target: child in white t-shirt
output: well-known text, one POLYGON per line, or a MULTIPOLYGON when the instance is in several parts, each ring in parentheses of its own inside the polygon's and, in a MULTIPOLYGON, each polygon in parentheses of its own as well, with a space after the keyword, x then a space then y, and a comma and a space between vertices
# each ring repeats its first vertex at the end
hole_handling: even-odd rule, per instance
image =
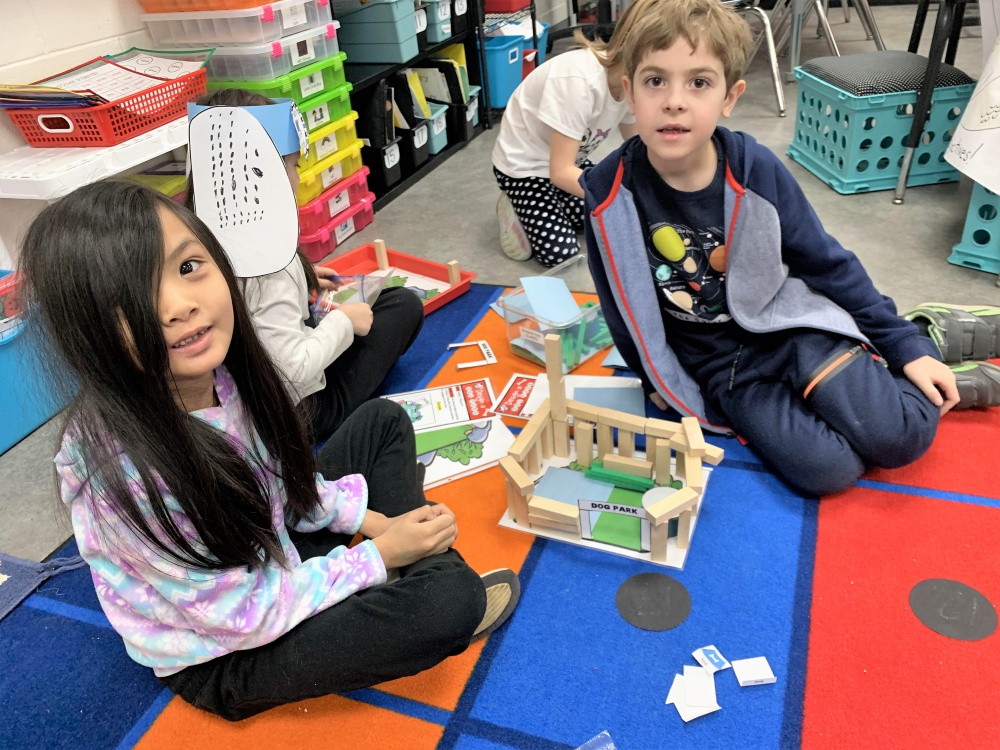
POLYGON ((624 138, 632 136, 634 117, 629 113, 622 86, 624 67, 621 57, 622 44, 635 19, 641 17, 655 0, 635 0, 622 15, 609 42, 587 40, 578 32, 576 39, 584 46, 558 55, 537 68, 517 87, 506 107, 492 157, 493 171, 502 192, 496 205, 504 254, 515 260, 526 260, 534 256, 543 266, 556 266, 579 253, 578 233, 582 233, 584 221, 583 191, 578 182, 584 168, 591 166, 589 156, 616 126, 624 138), (611 65, 603 65, 598 56, 611 60, 611 65))

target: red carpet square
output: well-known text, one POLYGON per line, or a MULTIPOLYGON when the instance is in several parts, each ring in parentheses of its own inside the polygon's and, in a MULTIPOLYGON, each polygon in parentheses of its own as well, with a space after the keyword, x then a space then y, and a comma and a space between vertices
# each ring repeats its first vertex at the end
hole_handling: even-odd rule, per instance
POLYGON ((1000 691, 1000 631, 980 641, 961 641, 938 635, 920 622, 909 608, 909 591, 922 580, 938 578, 954 579, 976 589, 996 607, 1000 604, 1000 509, 991 507, 857 488, 837 497, 821 501, 816 551, 802 744, 803 748, 865 748, 1000 747, 1000 715, 995 704, 1000 691))

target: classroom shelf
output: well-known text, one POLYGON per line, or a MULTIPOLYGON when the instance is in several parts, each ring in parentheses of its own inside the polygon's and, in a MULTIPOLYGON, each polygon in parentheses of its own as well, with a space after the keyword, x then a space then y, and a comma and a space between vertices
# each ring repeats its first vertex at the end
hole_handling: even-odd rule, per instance
MULTIPOLYGON (((382 209, 416 183, 428 175, 432 171, 471 142, 471 141, 460 143, 451 143, 438 154, 430 156, 413 174, 409 175, 391 187, 376 199, 373 205, 376 212, 382 209)), ((485 127, 481 124, 475 128, 472 140, 479 136, 485 127)))
POLYGON ((77 188, 103 178, 118 174, 186 145, 188 137, 187 117, 182 117, 147 133, 114 146, 89 148, 36 148, 24 146, 0 156, 0 199, 53 200, 69 193, 77 188))

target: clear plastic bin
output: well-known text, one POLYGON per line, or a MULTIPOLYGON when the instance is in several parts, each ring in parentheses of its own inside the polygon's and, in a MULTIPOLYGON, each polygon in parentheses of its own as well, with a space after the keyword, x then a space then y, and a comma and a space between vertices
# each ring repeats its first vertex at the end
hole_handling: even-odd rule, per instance
MULTIPOLYGON (((563 372, 568 373, 613 343, 599 302, 580 303, 580 313, 567 322, 557 324, 535 314, 530 306, 527 295, 521 286, 497 300, 499 307, 503 310, 508 341, 513 352, 543 367, 545 363, 544 336, 551 333, 560 334, 562 341, 562 356, 563 372)), ((572 275, 587 271, 585 255, 579 255, 541 275, 565 279, 572 275)))
POLYGON ((367 177, 370 171, 368 167, 362 166, 358 172, 341 180, 312 201, 299 208, 299 235, 309 235, 319 231, 337 215, 359 201, 370 193, 367 183, 367 177))
POLYGON ((147 13, 184 12, 197 12, 244 9, 256 7, 262 4, 261 0, 139 0, 143 8, 147 13))
POLYGON ((332 122, 309 133, 310 148, 308 161, 298 161, 300 170, 310 168, 337 151, 348 147, 358 139, 356 130, 357 112, 349 110, 348 114, 332 122))
POLYGON ((342 242, 355 233, 370 224, 373 219, 373 205, 375 198, 374 194, 369 193, 356 204, 349 207, 333 218, 330 223, 312 235, 300 236, 299 249, 311 262, 316 263, 332 253, 342 242))
POLYGON ((296 193, 296 201, 298 206, 304 206, 341 180, 354 174, 361 169, 362 163, 361 156, 362 140, 357 140, 346 148, 336 152, 312 167, 299 170, 300 183, 296 193))
POLYGON ((200 12, 154 13, 141 14, 139 18, 147 24, 156 47, 263 44, 333 20, 329 0, 276 0, 268 4, 243 10, 221 10, 200 12))
POLYGON ((216 48, 206 67, 209 79, 231 81, 235 80, 266 81, 280 77, 318 61, 331 57, 340 51, 337 38, 338 20, 265 44, 233 47, 224 46, 216 48))

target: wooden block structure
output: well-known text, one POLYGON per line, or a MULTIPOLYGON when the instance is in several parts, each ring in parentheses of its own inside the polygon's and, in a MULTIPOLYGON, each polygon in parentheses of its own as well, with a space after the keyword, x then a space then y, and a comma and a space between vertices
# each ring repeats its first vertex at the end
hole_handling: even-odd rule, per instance
POLYGON ((461 282, 461 273, 459 263, 457 260, 453 260, 447 263, 449 283, 453 288, 461 282))
POLYGON ((704 490, 703 463, 718 465, 724 457, 723 449, 706 442, 698 420, 693 417, 685 417, 679 422, 639 417, 566 399, 561 342, 558 335, 545 335, 546 366, 550 397, 536 410, 499 464, 505 477, 509 515, 513 522, 526 528, 541 527, 580 535, 582 526, 579 507, 535 495, 533 477, 542 473, 544 461, 553 457, 570 458, 569 421, 573 419, 573 441, 578 465, 589 470, 595 458, 602 462, 604 472, 617 473, 617 480, 659 485, 644 494, 642 522, 649 524, 650 560, 666 562, 669 520, 677 519, 676 549, 688 550, 693 522, 704 490), (646 459, 634 457, 635 435, 644 435, 646 439, 646 459), (678 480, 683 484, 680 490, 668 485, 678 480), (614 429, 618 431, 618 448, 615 452, 614 429))

